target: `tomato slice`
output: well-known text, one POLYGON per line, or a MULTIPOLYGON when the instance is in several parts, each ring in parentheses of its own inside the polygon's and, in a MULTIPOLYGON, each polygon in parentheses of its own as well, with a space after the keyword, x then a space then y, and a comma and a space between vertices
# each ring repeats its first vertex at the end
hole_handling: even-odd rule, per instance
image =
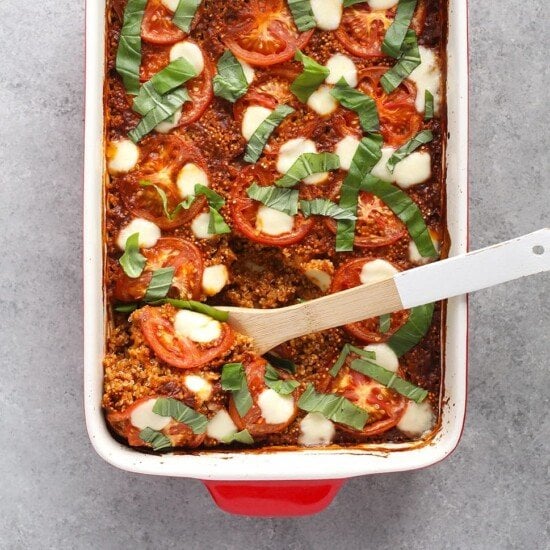
POLYGON ((197 198, 189 209, 183 209, 171 220, 165 215, 161 198, 154 187, 141 187, 140 181, 149 181, 165 191, 167 198, 169 212, 173 211, 181 200, 175 181, 179 171, 185 164, 191 162, 199 166, 208 173, 205 161, 199 151, 194 146, 175 135, 156 135, 148 137, 142 142, 141 149, 140 162, 134 170, 117 180, 122 198, 126 206, 135 216, 142 217, 154 222, 162 229, 172 229, 191 221, 205 207, 206 199, 202 196, 197 198))
MULTIPOLYGON (((131 420, 131 415, 136 408, 148 401, 163 396, 159 395, 154 395, 143 398, 137 401, 122 412, 111 412, 107 414, 107 421, 116 433, 128 440, 129 445, 139 447, 143 447, 149 445, 138 437, 141 430, 132 425, 131 420)), ((194 448, 202 444, 205 438, 206 434, 194 434, 191 428, 185 424, 172 420, 162 431, 171 441, 174 447, 178 446, 194 448)))
MULTIPOLYGON (((290 425, 295 418, 298 411, 296 403, 295 392, 294 393, 294 413, 286 422, 277 424, 268 424, 263 417, 259 406, 257 402, 260 395, 264 390, 268 389, 265 383, 265 371, 267 362, 263 358, 259 358, 244 365, 247 382, 252 398, 253 404, 249 411, 242 418, 239 414, 236 408, 232 397, 230 398, 229 407, 229 413, 239 430, 247 429, 253 437, 262 436, 283 431, 286 427, 290 425)), ((277 369, 281 379, 286 380, 293 379, 287 372, 277 369)))
POLYGON ((121 269, 115 285, 113 296, 118 300, 128 302, 141 300, 144 296, 154 271, 160 268, 173 267, 175 271, 170 296, 182 299, 195 299, 199 297, 201 290, 201 284, 203 268, 203 262, 201 253, 195 245, 181 238, 161 238, 154 247, 141 250, 147 261, 143 274, 137 278, 130 278, 121 269))
POLYGON ((145 306, 134 315, 134 320, 139 322, 145 340, 157 357, 171 366, 183 369, 196 369, 223 355, 232 347, 235 337, 233 331, 227 323, 222 323, 222 334, 217 340, 204 344, 199 344, 192 341, 175 333, 172 319, 176 312, 175 308, 168 306, 161 308, 145 306))
MULTIPOLYGON (((390 327, 388 331, 383 334, 380 330, 380 318, 376 317, 350 324, 344 326, 345 330, 354 337, 363 342, 368 343, 382 343, 387 341, 391 336, 395 332, 407 322, 409 315, 409 310, 395 312, 390 314, 390 327)), ((342 265, 336 272, 332 280, 331 293, 333 293, 353 288, 361 284, 360 276, 363 265, 368 262, 373 260, 373 258, 361 258, 352 260, 342 265)), ((399 266, 394 265, 397 270, 399 266)))
POLYGON ((173 44, 184 39, 186 34, 172 22, 173 13, 164 6, 160 0, 148 0, 142 23, 141 34, 143 40, 152 44, 162 45, 173 44))
POLYGON ((416 86, 411 80, 406 80, 395 90, 389 94, 386 93, 380 83, 381 76, 387 71, 387 67, 375 66, 360 71, 358 89, 375 99, 380 120, 381 132, 384 138, 384 143, 389 146, 398 147, 402 145, 419 132, 423 123, 423 116, 416 110, 415 103, 417 92, 416 86))
POLYGON ((291 14, 284 0, 250 0, 238 11, 232 14, 231 21, 226 21, 227 30, 224 36, 224 41, 236 57, 256 66, 268 66, 288 61, 293 58, 297 49, 302 49, 309 41, 313 33, 313 29, 299 34, 291 14))

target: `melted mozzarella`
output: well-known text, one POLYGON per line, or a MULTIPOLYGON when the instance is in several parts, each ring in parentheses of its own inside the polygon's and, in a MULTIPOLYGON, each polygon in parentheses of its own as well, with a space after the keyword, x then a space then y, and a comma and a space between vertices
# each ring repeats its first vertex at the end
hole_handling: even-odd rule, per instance
MULTIPOLYGON (((301 137, 286 141, 280 148, 277 160, 276 168, 279 173, 284 174, 288 171, 300 156, 305 153, 317 153, 316 144, 311 140, 301 137)), ((325 181, 328 177, 328 173, 319 173, 304 178, 303 182, 307 184, 317 184, 325 181)))
POLYGON ((155 130, 159 133, 166 134, 178 126, 182 116, 182 108, 180 107, 172 116, 156 125, 155 130))
POLYGON ((311 0, 311 6, 313 14, 317 24, 317 27, 323 30, 335 30, 339 27, 342 16, 343 7, 342 6, 342 0, 311 0))
POLYGON ((335 429, 333 423, 318 412, 311 413, 308 413, 300 422, 300 435, 297 442, 301 445, 308 446, 327 445, 331 443, 335 434, 335 429))
POLYGON ((359 140, 352 136, 347 136, 338 142, 336 146, 335 153, 339 156, 340 162, 340 168, 343 170, 349 171, 352 163, 352 160, 359 146, 359 140))
POLYGON ((417 94, 415 104, 417 111, 424 112, 425 108, 425 91, 427 90, 431 92, 434 98, 434 112, 438 112, 440 101, 441 75, 437 54, 434 51, 423 46, 419 46, 421 64, 409 75, 409 79, 415 83, 417 88, 417 94))
POLYGON ((194 218, 191 224, 191 229, 196 238, 203 239, 208 239, 214 236, 208 230, 210 222, 210 217, 211 217, 209 212, 205 212, 200 214, 194 218))
POLYGON ((393 265, 385 260, 379 259, 364 263, 360 275, 360 280, 362 284, 372 284, 392 277, 399 272, 393 265))
MULTIPOLYGON (((421 256, 420 252, 419 252, 415 242, 411 240, 408 247, 408 252, 409 260, 413 263, 419 265, 424 265, 428 263, 434 259, 421 256)), ((430 236, 436 250, 439 252, 440 248, 440 244, 438 240, 435 235, 430 232, 430 236)))
POLYGON ((208 177, 205 171, 194 163, 186 163, 178 174, 176 183, 181 197, 186 198, 195 194, 194 190, 196 184, 200 184, 208 188, 209 182, 208 177))
POLYGON ((322 270, 314 268, 310 268, 305 271, 305 276, 314 284, 320 289, 325 292, 331 287, 332 278, 330 274, 322 270))
POLYGON ((256 229, 264 234, 272 236, 276 236, 288 233, 294 228, 294 217, 287 214, 263 205, 261 205, 258 209, 256 217, 256 229))
POLYGON ((272 389, 264 389, 258 398, 258 405, 267 424, 278 424, 287 422, 293 415, 295 410, 294 399, 292 396, 284 396, 279 394, 272 389))
POLYGON ((243 117, 241 130, 244 138, 248 141, 266 118, 271 114, 272 110, 262 106, 252 105, 245 110, 243 117))
POLYGON ((120 231, 117 240, 117 245, 121 250, 125 250, 126 246, 126 242, 129 237, 135 233, 139 233, 138 241, 140 248, 149 248, 153 247, 161 236, 161 231, 159 227, 151 221, 141 218, 135 218, 125 227, 120 231))
POLYGON ((248 63, 243 60, 237 58, 237 60, 240 64, 243 70, 247 83, 250 84, 253 82, 255 76, 255 72, 253 68, 248 63))
POLYGON ((162 4, 168 9, 173 12, 175 12, 178 6, 179 2, 179 0, 161 0, 162 4))
POLYGON ((221 291, 228 282, 229 274, 226 266, 222 264, 209 266, 204 269, 202 279, 202 289, 207 296, 213 296, 221 291))
POLYGON ((425 401, 423 403, 419 404, 409 400, 406 411, 397 425, 398 429, 410 436, 419 436, 430 430, 433 426, 435 418, 429 402, 425 401))
POLYGON ((123 140, 110 142, 107 148, 107 157, 108 161, 107 166, 109 173, 114 175, 126 173, 133 169, 139 160, 139 148, 131 141, 127 139, 121 139, 123 140))
POLYGON ((389 147, 384 147, 380 150, 382 155, 378 163, 374 167, 371 172, 372 175, 387 182, 393 182, 395 177, 391 174, 387 168, 387 163, 389 159, 395 151, 395 148, 389 147))
POLYGON ((423 182, 431 177, 431 157, 430 153, 422 151, 416 151, 396 164, 392 175, 389 171, 386 164, 396 149, 392 147, 382 147, 382 156, 371 172, 374 176, 385 181, 395 183, 404 188, 408 188, 412 186, 423 182))
POLYGON ((134 409, 130 417, 130 421, 133 426, 141 430, 142 430, 148 427, 155 430, 161 430, 169 424, 172 418, 159 415, 153 412, 153 408, 157 400, 155 397, 146 401, 134 409))
POLYGON ((342 77, 345 79, 349 86, 353 87, 357 86, 358 81, 357 74, 357 69, 352 59, 347 56, 340 53, 336 53, 327 61, 326 66, 330 71, 330 72, 325 81, 329 84, 336 84, 342 77))
POLYGON ((220 441, 229 437, 237 432, 237 428, 227 411, 223 409, 216 413, 209 421, 207 425, 206 432, 208 436, 219 441, 220 441))
POLYGON ((363 348, 367 351, 375 352, 375 357, 374 361, 375 363, 392 372, 396 372, 398 370, 399 364, 398 358, 394 351, 386 344, 371 344, 363 348))
POLYGON ((210 397, 212 391, 212 387, 210 383, 206 380, 200 376, 194 375, 189 375, 184 378, 186 387, 204 401, 210 397))
POLYGON ((367 0, 367 2, 372 9, 375 10, 382 10, 389 9, 397 5, 399 1, 400 0, 367 0))
POLYGON ((197 75, 201 74, 204 69, 204 58, 200 47, 196 44, 190 41, 184 41, 174 44, 170 50, 170 62, 181 57, 185 58, 193 67, 197 75))
POLYGON ((174 329, 177 334, 198 343, 207 343, 218 339, 222 333, 222 328, 220 322, 204 314, 188 310, 181 310, 176 313, 174 321, 174 329))
POLYGON ((307 102, 307 105, 321 116, 327 116, 334 112, 338 107, 338 102, 330 93, 332 88, 323 84, 316 91, 312 93, 307 102))

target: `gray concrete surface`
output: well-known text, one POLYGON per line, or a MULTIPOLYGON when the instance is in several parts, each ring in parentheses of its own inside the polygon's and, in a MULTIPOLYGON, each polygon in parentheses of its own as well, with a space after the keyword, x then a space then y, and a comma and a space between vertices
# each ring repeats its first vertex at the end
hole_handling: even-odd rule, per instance
MULTIPOLYGON (((227 549, 393 548, 464 549, 549 548, 549 438, 550 276, 539 276, 480 293, 471 299, 471 352, 469 409, 464 436, 456 453, 444 463, 423 471, 350 480, 329 510, 313 518, 263 520, 231 517, 217 510, 198 481, 142 477, 115 470, 95 455, 85 434, 82 397, 81 216, 84 3, 65 0, 30 2, 0 0, 0 248, 2 252, 0 275, 0 549, 222 548, 227 549)), ((477 247, 550 225, 548 53, 550 44, 545 0, 525 2, 471 0, 471 214, 472 246, 477 247)))

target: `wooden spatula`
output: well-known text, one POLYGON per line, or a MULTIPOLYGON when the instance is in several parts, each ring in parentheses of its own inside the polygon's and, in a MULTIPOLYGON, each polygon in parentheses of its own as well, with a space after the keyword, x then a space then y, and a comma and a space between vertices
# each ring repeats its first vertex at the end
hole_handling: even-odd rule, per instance
POLYGON ((299 304, 277 309, 222 308, 230 312, 229 322, 236 330, 253 338, 256 350, 261 354, 292 338, 338 326, 468 293, 522 277, 550 270, 550 229, 546 228, 515 239, 472 252, 399 273, 391 278, 369 285, 365 285, 299 304))

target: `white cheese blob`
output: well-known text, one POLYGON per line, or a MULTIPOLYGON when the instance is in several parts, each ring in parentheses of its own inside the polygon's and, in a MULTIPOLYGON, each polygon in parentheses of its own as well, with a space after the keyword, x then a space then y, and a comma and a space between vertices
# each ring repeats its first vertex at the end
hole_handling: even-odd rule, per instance
POLYGON ((161 3, 169 10, 173 12, 175 12, 178 6, 179 2, 179 0, 161 0, 161 3))
POLYGON ((202 279, 202 288, 204 293, 208 296, 213 296, 220 292, 224 288, 227 283, 229 278, 229 274, 226 266, 222 264, 209 266, 204 269, 202 279))
POLYGON ((367 351, 374 352, 376 356, 374 360, 375 363, 392 372, 397 372, 399 365, 399 361, 397 356, 393 350, 386 344, 370 344, 363 348, 367 351))
POLYGON ((156 125, 155 130, 159 133, 166 134, 178 126, 182 116, 182 109, 180 106, 172 116, 156 125))
POLYGON ((295 410, 294 399, 292 396, 284 396, 269 388, 262 391, 258 398, 258 405, 267 424, 278 424, 287 422, 293 415, 295 410))
POLYGON ((429 152, 421 151, 416 151, 395 165, 393 174, 389 172, 386 164, 396 149, 392 147, 383 147, 381 158, 372 170, 372 175, 384 181, 396 183, 403 188, 407 188, 422 183, 431 177, 431 156, 429 152))
POLYGON ((396 149, 392 147, 382 147, 381 152, 381 158, 374 167, 371 172, 372 175, 387 182, 394 182, 394 176, 387 168, 387 163, 389 159, 395 151, 396 149))
POLYGON ((316 91, 312 93, 307 102, 308 107, 309 107, 320 115, 323 116, 327 116, 334 112, 338 107, 338 102, 330 93, 332 88, 322 84, 316 91))
POLYGON ((305 271, 305 276, 322 291, 325 292, 331 287, 332 278, 330 274, 322 270, 314 268, 310 268, 305 271))
POLYGON ((412 437, 420 436, 431 429, 434 426, 435 416, 428 400, 418 404, 413 401, 409 401, 406 411, 397 425, 399 430, 412 437))
POLYGON ((201 376, 193 375, 187 375, 184 380, 186 386, 191 392, 196 393, 198 397, 204 401, 210 397, 212 391, 212 387, 210 383, 201 376))
POLYGON ((142 430, 148 427, 155 430, 161 430, 169 424, 171 420, 171 417, 164 417, 153 412, 153 408, 157 400, 155 397, 146 401, 135 408, 131 414, 130 419, 131 424, 138 429, 142 430))
POLYGON ((213 237, 214 235, 208 232, 211 217, 209 212, 205 212, 200 214, 194 218, 191 224, 191 230, 195 236, 199 239, 208 239, 213 237))
POLYGON ((205 171, 194 163, 186 163, 178 174, 176 182, 180 196, 184 199, 195 194, 194 190, 197 183, 207 187, 209 186, 209 182, 208 177, 205 171))
MULTIPOLYGON (((300 156, 305 153, 317 153, 317 148, 315 143, 311 140, 303 137, 299 137, 285 142, 280 148, 277 160, 276 168, 279 173, 284 174, 288 171, 300 156)), ((328 177, 328 173, 315 174, 304 178, 303 182, 307 184, 317 184, 325 181, 328 177)))
POLYGON ((328 84, 335 84, 342 78, 344 78, 349 86, 353 87, 357 86, 358 80, 357 73, 357 69, 352 59, 347 56, 340 53, 337 53, 328 59, 326 66, 330 71, 330 72, 325 81, 328 84))
POLYGON ((349 171, 352 163, 352 160, 359 146, 360 142, 358 139, 352 136, 347 136, 339 141, 336 146, 335 153, 339 156, 340 162, 340 168, 343 170, 349 171))
POLYGON ((197 75, 201 74, 204 69, 204 58, 200 47, 196 44, 190 41, 182 41, 174 44, 170 50, 169 58, 171 62, 181 57, 185 58, 191 65, 194 69, 197 75))
POLYGON ((342 16, 343 7, 342 4, 342 0, 311 0, 311 8, 318 27, 322 30, 335 30, 339 27, 342 16))
POLYGON ((174 329, 177 334, 198 343, 208 343, 218 339, 222 333, 222 328, 220 322, 204 314, 188 310, 181 310, 176 313, 174 321, 174 329))
POLYGON ((255 225, 257 230, 267 235, 276 236, 291 232, 294 226, 294 217, 287 214, 261 204, 257 212, 255 225))
POLYGON ((385 260, 379 259, 375 259, 364 264, 361 270, 360 277, 361 284, 372 284, 392 277, 399 272, 392 264, 385 260))
POLYGON ((135 218, 126 226, 120 231, 117 240, 117 245, 121 250, 125 250, 127 239, 135 233, 139 233, 138 243, 140 248, 150 248, 154 246, 161 236, 161 231, 159 227, 151 221, 141 218, 135 218))
POLYGON ((333 423, 318 412, 311 413, 308 413, 300 422, 300 435, 298 439, 298 444, 305 446, 310 446, 327 445, 331 443, 335 434, 335 429, 333 423))
POLYGON ((219 441, 221 441, 238 432, 237 427, 226 410, 222 409, 215 414, 208 422, 206 430, 206 434, 210 437, 219 441))
POLYGON ((399 1, 400 0, 367 0, 368 5, 374 10, 382 10, 389 9, 397 5, 399 1))
MULTIPOLYGON (((413 263, 419 265, 424 265, 434 260, 433 258, 429 258, 421 256, 416 244, 413 240, 411 240, 408 247, 408 252, 409 260, 413 263)), ((430 232, 430 236, 436 250, 439 254, 440 244, 437 238, 430 232)))
POLYGON ((243 137, 248 141, 266 118, 272 113, 272 110, 262 106, 255 105, 251 105, 244 112, 241 129, 243 137))
POLYGON ((434 113, 438 112, 440 101, 441 74, 438 57, 434 51, 423 46, 419 46, 421 64, 407 77, 416 84, 417 90, 417 94, 415 104, 417 111, 423 113, 425 109, 425 91, 427 90, 431 92, 434 98, 434 113))
POLYGON ((243 60, 237 58, 237 60, 241 66, 242 67, 245 78, 248 84, 251 84, 253 81, 255 76, 255 72, 252 66, 251 67, 248 63, 243 60))
POLYGON ((107 167, 110 174, 114 175, 127 173, 135 167, 139 159, 139 148, 131 141, 127 139, 122 139, 122 140, 110 142, 107 148, 107 167))

